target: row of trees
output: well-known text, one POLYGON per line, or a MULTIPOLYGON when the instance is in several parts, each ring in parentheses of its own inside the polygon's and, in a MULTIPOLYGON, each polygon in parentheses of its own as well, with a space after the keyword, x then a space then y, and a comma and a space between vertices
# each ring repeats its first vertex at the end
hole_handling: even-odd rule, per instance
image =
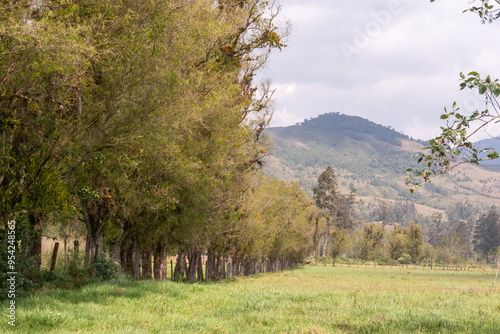
POLYGON ((316 255, 324 256, 325 264, 328 257, 333 257, 334 266, 336 257, 340 255, 348 258, 366 261, 376 262, 380 264, 402 264, 419 263, 457 265, 467 263, 474 263, 483 262, 496 263, 500 245, 499 236, 500 226, 497 209, 493 208, 490 212, 481 216, 473 229, 468 226, 466 221, 443 230, 438 240, 431 238, 436 235, 431 231, 431 237, 427 236, 421 226, 412 222, 406 228, 398 224, 390 225, 379 222, 365 223, 363 227, 354 229, 350 232, 344 231, 340 240, 335 232, 330 235, 324 230, 323 238, 330 240, 330 245, 325 241, 316 244, 316 255), (424 241, 429 237, 429 242, 424 241))
POLYGON ((278 27, 275 22, 279 7, 278 3, 258 0, 196 0, 115 1, 79 0, 70 2, 57 0, 31 1, 2 1, 0 17, 0 128, 2 135, 0 167, 0 212, 5 228, 11 220, 28 221, 27 236, 20 247, 34 259, 33 267, 40 271, 42 239, 49 223, 63 225, 67 231, 77 221, 84 222, 86 263, 90 269, 99 255, 107 251, 117 263, 136 277, 165 278, 166 253, 189 257, 189 269, 181 260, 175 274, 193 281, 199 279, 200 254, 208 253, 208 278, 213 279, 217 259, 231 257, 234 272, 267 258, 270 268, 282 268, 302 259, 307 253, 310 221, 313 209, 298 187, 262 178, 256 172, 269 151, 261 132, 268 126, 272 113, 269 84, 256 85, 253 78, 274 50, 283 48, 288 26, 278 27))

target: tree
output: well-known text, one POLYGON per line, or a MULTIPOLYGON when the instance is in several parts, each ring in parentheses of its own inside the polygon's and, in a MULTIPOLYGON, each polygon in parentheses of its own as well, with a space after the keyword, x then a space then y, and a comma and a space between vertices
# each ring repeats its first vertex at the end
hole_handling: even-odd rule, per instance
POLYGON ((325 258, 325 266, 329 251, 332 250, 333 262, 335 266, 335 260, 342 250, 346 240, 346 235, 354 228, 354 221, 352 217, 352 210, 355 195, 353 191, 348 195, 343 195, 338 192, 337 187, 337 182, 332 168, 329 165, 318 178, 318 184, 313 191, 315 201, 318 208, 326 213, 327 217, 327 222, 322 233, 323 245, 323 251, 325 258), (330 242, 334 243, 330 248, 329 245, 330 242))
POLYGON ((463 237, 455 233, 451 233, 444 237, 438 246, 439 253, 439 258, 444 262, 450 264, 456 265, 465 259, 467 251, 467 245, 463 237))
MULTIPOLYGON (((49 177, 60 178, 52 172, 60 167, 62 150, 79 135, 79 130, 88 126, 95 120, 95 115, 88 115, 81 109, 83 92, 90 89, 94 80, 89 72, 93 62, 99 62, 104 53, 94 47, 92 33, 86 24, 70 24, 71 16, 80 9, 64 5, 57 5, 49 1, 40 2, 35 6, 33 1, 3 2, 0 17, 0 26, 2 37, 0 41, 0 129, 2 133, 2 146, 0 164, 0 214, 6 222, 9 215, 19 212, 21 203, 25 202, 28 195, 40 180, 49 177)), ((43 196, 49 200, 50 195, 41 193, 37 196, 43 196)))
POLYGON ((374 260, 383 254, 383 242, 385 233, 383 229, 383 224, 377 223, 366 223, 363 229, 362 238, 360 242, 358 253, 359 253, 359 257, 363 260, 374 260))
MULTIPOLYGON (((464 163, 470 163, 478 165, 480 161, 496 159, 500 157, 498 152, 491 148, 487 148, 480 150, 474 145, 473 140, 476 134, 490 125, 498 122, 500 115, 500 104, 498 100, 500 93, 500 84, 498 79, 492 79, 489 75, 485 77, 474 71, 466 75, 460 72, 460 90, 467 88, 477 90, 479 94, 484 96, 486 104, 486 109, 481 111, 477 110, 469 114, 461 112, 455 101, 450 111, 445 108, 445 113, 441 115, 441 119, 447 120, 447 124, 441 127, 442 133, 429 141, 429 145, 425 146, 422 152, 415 155, 419 162, 424 164, 423 169, 407 169, 407 175, 406 184, 411 186, 410 191, 412 192, 419 187, 419 183, 415 181, 415 177, 422 177, 424 182, 429 182, 433 176, 447 173, 452 169, 464 163)), ((481 7, 471 7, 467 11, 476 13, 480 16, 482 23, 487 22, 491 23, 500 17, 500 10, 488 0, 480 0, 481 7)))
POLYGON ((318 185, 313 190, 313 195, 316 205, 319 209, 324 211, 327 216, 326 224, 321 234, 321 237, 323 241, 323 254, 325 258, 325 267, 328 253, 328 246, 331 234, 330 227, 332 217, 336 214, 337 208, 335 203, 337 195, 337 182, 332 168, 329 165, 318 178, 318 185))
POLYGON ((337 189, 338 185, 332 168, 329 165, 321 174, 318 178, 318 184, 313 190, 314 197, 316 204, 318 208, 325 211, 331 216, 335 214, 337 210, 337 206, 335 204, 338 193, 337 189))
POLYGON ((395 223, 393 231, 388 234, 387 240, 387 244, 389 255, 393 260, 398 260, 406 252, 407 244, 407 239, 401 226, 395 223))
POLYGON ((482 255, 487 258, 489 252, 497 249, 500 245, 500 217, 497 208, 494 206, 492 206, 488 214, 482 215, 478 221, 475 230, 473 243, 474 245, 474 250, 482 255))
POLYGON ((407 251, 410 256, 415 264, 419 260, 422 253, 423 243, 423 235, 421 226, 412 222, 411 222, 409 226, 405 228, 404 233, 407 238, 407 251))
POLYGON ((445 230, 443 224, 442 218, 442 214, 440 213, 434 213, 432 216, 430 230, 428 234, 428 240, 429 244, 433 246, 437 246, 442 240, 443 239, 445 230))

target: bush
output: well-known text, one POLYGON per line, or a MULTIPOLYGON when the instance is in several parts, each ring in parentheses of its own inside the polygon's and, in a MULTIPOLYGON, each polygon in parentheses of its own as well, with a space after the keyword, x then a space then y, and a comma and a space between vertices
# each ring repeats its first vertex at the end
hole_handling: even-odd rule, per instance
POLYGON ((25 255, 25 253, 20 251, 19 246, 27 244, 29 232, 29 223, 24 215, 20 215, 16 220, 15 237, 16 242, 15 253, 9 253, 8 245, 8 233, 6 229, 0 229, 0 300, 6 299, 10 290, 10 282, 6 280, 15 275, 15 293, 16 298, 28 294, 43 284, 43 277, 33 269, 33 259, 29 256, 25 255), (9 266, 9 256, 12 260, 12 254, 15 258, 15 265, 13 270, 9 266), (16 272, 16 275, 7 274, 10 272, 16 272))
POLYGON ((10 283, 7 279, 11 278, 11 276, 15 276, 15 294, 16 298, 28 294, 39 286, 42 281, 36 274, 31 264, 31 258, 24 256, 23 254, 16 251, 15 255, 16 259, 15 272, 18 274, 12 275, 7 273, 13 271, 8 268, 8 258, 10 254, 8 252, 8 247, 4 246, 5 242, 1 236, 0 239, 0 300, 7 299, 10 289, 10 283))
POLYGON ((382 256, 377 258, 376 263, 379 265, 390 265, 394 264, 394 262, 390 257, 384 256, 382 256))
POLYGON ((68 263, 67 274, 70 278, 73 287, 79 288, 86 284, 90 281, 88 272, 83 264, 83 260, 73 255, 68 263))
POLYGON ((403 253, 401 257, 398 260, 399 263, 405 265, 411 264, 412 260, 412 257, 407 253, 403 253))
POLYGON ((95 275, 98 280, 109 280, 113 279, 120 278, 122 275, 120 271, 120 266, 112 259, 106 254, 101 253, 96 259, 95 268, 95 275))

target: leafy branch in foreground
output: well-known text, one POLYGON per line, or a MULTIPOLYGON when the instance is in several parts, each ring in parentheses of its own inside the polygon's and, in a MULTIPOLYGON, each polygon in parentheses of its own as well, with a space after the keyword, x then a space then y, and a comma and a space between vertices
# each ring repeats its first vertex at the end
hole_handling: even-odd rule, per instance
POLYGON ((414 177, 422 177, 425 182, 429 182, 433 176, 447 173, 452 169, 464 163, 470 163, 478 165, 480 161, 491 160, 499 158, 499 153, 492 148, 479 149, 474 144, 472 140, 479 131, 487 132, 488 125, 500 122, 500 105, 498 99, 500 92, 500 85, 498 79, 492 80, 490 76, 484 79, 476 72, 471 72, 466 76, 460 72, 461 82, 461 90, 466 88, 478 90, 479 94, 485 96, 486 109, 482 111, 477 110, 468 115, 461 114, 455 102, 452 107, 452 112, 445 108, 445 112, 440 118, 447 121, 446 126, 441 126, 442 134, 430 140, 428 146, 423 147, 423 151, 413 156, 418 159, 418 163, 422 163, 426 166, 421 169, 407 169, 406 184, 412 186, 410 190, 412 192, 419 187, 419 183, 415 181, 414 177))
MULTIPOLYGON (((492 5, 490 0, 478 0, 477 1, 481 2, 481 6, 473 6, 463 11, 464 13, 467 12, 477 13, 479 16, 483 24, 487 22, 490 23, 499 18, 500 18, 500 9, 496 8, 492 5)), ((500 0, 494 0, 499 4, 500 4, 500 0)), ((434 2, 436 0, 430 0, 430 2, 434 2)), ((475 2, 476 0, 474 0, 471 2, 475 2)))
MULTIPOLYGON (((477 164, 481 161, 500 158, 498 152, 491 148, 479 150, 470 139, 481 130, 486 132, 488 125, 500 122, 500 106, 497 99, 500 94, 500 86, 497 80, 492 80, 490 76, 483 80, 477 72, 470 72, 466 78, 464 74, 460 73, 461 81, 461 90, 466 88, 478 89, 479 94, 485 96, 486 107, 484 111, 475 111, 469 116, 460 114, 455 102, 453 106, 453 110, 449 112, 445 109, 446 113, 442 115, 440 119, 448 119, 446 127, 441 127, 442 131, 441 135, 429 141, 429 145, 423 148, 423 152, 417 154, 418 162, 426 164, 424 168, 415 170, 411 168, 407 169, 406 184, 411 186, 410 190, 411 194, 419 187, 419 183, 415 181, 413 177, 422 177, 425 182, 429 182, 431 177, 441 174, 445 174, 460 164, 469 163, 477 164), (484 157, 481 153, 486 154, 486 158, 484 157), (472 125, 472 131, 468 131, 472 125)), ((478 14, 482 23, 491 23, 500 17, 500 9, 494 6, 490 0, 472 0, 482 3, 479 7, 473 6, 463 11, 478 14)), ((500 4, 500 0, 495 0, 496 3, 500 4)))

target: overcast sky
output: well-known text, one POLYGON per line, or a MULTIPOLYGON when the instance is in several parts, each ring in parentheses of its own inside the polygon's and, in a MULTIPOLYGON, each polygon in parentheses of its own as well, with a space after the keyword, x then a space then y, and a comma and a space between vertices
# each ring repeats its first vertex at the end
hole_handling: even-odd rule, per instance
POLYGON ((439 134, 440 117, 446 105, 450 107, 455 100, 465 111, 484 107, 484 101, 469 90, 460 92, 459 87, 459 72, 477 71, 483 75, 490 74, 495 78, 500 78, 500 22, 482 25, 476 14, 461 12, 472 5, 469 0, 439 0, 433 3, 428 0, 283 0, 282 18, 291 21, 293 28, 287 47, 273 55, 264 75, 272 80, 276 89, 276 109, 272 126, 287 126, 327 112, 339 112, 363 117, 380 124, 386 125, 415 138, 427 139, 439 134))

